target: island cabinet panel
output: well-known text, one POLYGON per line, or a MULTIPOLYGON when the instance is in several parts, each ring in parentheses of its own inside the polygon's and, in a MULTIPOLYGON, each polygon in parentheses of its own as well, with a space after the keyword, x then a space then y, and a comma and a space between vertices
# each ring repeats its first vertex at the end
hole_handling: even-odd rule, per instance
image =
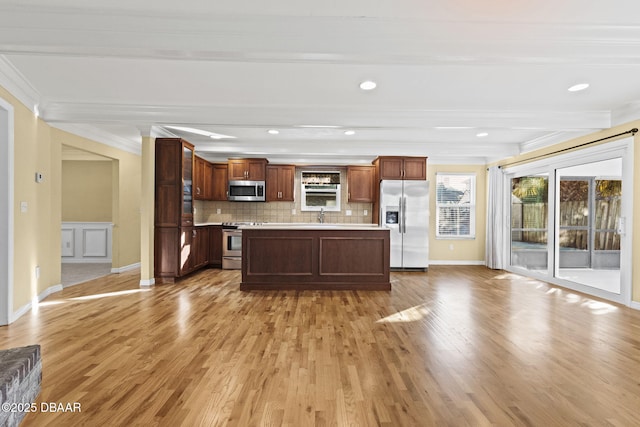
POLYGON ((254 237, 249 240, 247 250, 248 255, 247 274, 259 276, 278 274, 288 276, 309 276, 313 275, 314 267, 313 260, 317 257, 314 252, 314 242, 312 237, 295 237, 254 237), (290 256, 272 256, 274 254, 284 252, 290 254, 290 256))
POLYGON ((243 228, 242 239, 242 275, 241 290, 305 289, 328 290, 390 290, 389 271, 389 230, 378 228, 348 229, 324 227, 307 229, 265 228, 243 228))
POLYGON ((320 249, 320 257, 321 263, 319 267, 319 275, 357 275, 377 276, 384 275, 385 259, 385 240, 378 237, 367 238, 357 237, 321 237, 319 241, 320 249), (355 258, 352 254, 358 254, 355 258))

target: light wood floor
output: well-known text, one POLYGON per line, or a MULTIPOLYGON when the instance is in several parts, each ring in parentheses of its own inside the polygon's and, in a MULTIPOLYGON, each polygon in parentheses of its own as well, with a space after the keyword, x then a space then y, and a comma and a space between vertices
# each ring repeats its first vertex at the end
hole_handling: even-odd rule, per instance
POLYGON ((239 271, 206 270, 174 285, 162 285, 146 290, 138 288, 138 271, 110 276, 67 289, 46 299, 36 312, 27 314, 8 327, 0 327, 0 348, 38 343, 42 345, 43 367, 42 391, 37 402, 81 403, 81 413, 30 413, 22 426, 181 426, 327 426, 485 426, 640 426, 640 312, 593 299, 534 280, 480 267, 432 266, 428 273, 392 273, 392 292, 310 291, 239 292, 239 271))

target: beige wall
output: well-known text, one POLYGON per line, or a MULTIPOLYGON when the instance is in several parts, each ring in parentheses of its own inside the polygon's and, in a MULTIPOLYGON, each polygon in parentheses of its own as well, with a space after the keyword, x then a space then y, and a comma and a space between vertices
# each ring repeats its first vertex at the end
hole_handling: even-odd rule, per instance
POLYGON ((62 180, 61 185, 62 207, 62 221, 93 222, 112 222, 112 161, 88 161, 62 160, 62 180))
POLYGON ((456 165, 428 164, 427 172, 430 183, 430 231, 429 258, 433 263, 451 261, 458 262, 462 264, 474 263, 480 263, 484 264, 485 256, 486 206, 486 165, 456 165), (436 185, 436 173, 468 173, 476 175, 476 234, 474 239, 446 239, 436 238, 436 185))
MULTIPOLYGON (((563 149, 569 149, 585 143, 625 132, 633 128, 640 128, 640 120, 636 120, 628 123, 558 144, 498 162, 495 164, 505 165, 529 159, 563 149)), ((634 267, 640 265, 640 191, 640 134, 635 134, 634 139, 633 184, 634 188, 633 213, 633 240, 632 251, 633 255, 632 264, 634 267)), ((634 269, 632 272, 632 301, 640 302, 640 273, 634 269)), ((605 144, 613 141, 616 139, 610 139, 597 144, 605 144)), ((626 138, 630 135, 626 135, 619 138, 626 138)))
POLYGON ((14 107, 14 212, 13 313, 25 306, 46 290, 61 283, 60 227, 62 219, 62 144, 97 153, 112 159, 112 193, 116 196, 113 200, 112 219, 114 223, 113 246, 113 267, 123 267, 140 262, 140 156, 119 150, 51 127, 41 120, 6 90, 0 86, 0 97, 14 107), (36 172, 42 173, 44 179, 40 184, 35 181, 36 172), (21 213, 21 202, 26 202, 27 210, 21 213), (36 277, 36 266, 40 267, 40 276, 36 277))
POLYGON ((59 146, 64 145, 97 154, 111 159, 112 175, 112 215, 113 231, 112 254, 112 267, 117 268, 126 267, 140 262, 140 235, 141 159, 139 155, 123 151, 55 128, 51 128, 51 137, 54 143, 59 146))
POLYGON ((4 89, 0 87, 0 96, 14 107, 14 204, 13 208, 14 220, 14 261, 13 308, 14 312, 27 304, 36 296, 49 287, 60 283, 60 231, 61 211, 59 185, 61 156, 60 147, 51 140, 51 128, 4 89), (35 182, 35 172, 41 173, 45 179, 40 183, 35 182), (26 212, 21 211, 22 202, 26 203, 26 212), (36 277, 36 266, 40 267, 40 276, 36 277))

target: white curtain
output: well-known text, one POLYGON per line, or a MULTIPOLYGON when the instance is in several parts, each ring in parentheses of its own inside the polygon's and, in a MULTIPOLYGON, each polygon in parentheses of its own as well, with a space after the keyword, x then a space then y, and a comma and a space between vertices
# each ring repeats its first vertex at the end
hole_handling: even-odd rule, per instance
POLYGON ((493 269, 502 269, 505 267, 504 252, 504 247, 505 243, 504 236, 504 220, 506 216, 504 211, 504 175, 502 171, 498 166, 489 168, 488 185, 488 194, 487 213, 486 244, 485 259, 487 267, 493 269))

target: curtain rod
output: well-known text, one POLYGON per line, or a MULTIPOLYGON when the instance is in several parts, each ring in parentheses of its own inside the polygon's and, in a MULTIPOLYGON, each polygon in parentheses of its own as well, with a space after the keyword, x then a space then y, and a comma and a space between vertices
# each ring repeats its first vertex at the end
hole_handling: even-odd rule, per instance
POLYGON ((572 150, 599 142, 617 137, 628 134, 634 135, 638 132, 638 128, 634 128, 627 131, 588 142, 580 144, 576 146, 566 148, 554 151, 549 153, 543 154, 526 159, 505 164, 506 165, 499 165, 498 168, 502 168, 515 165, 517 164, 529 162, 533 160, 572 150))

